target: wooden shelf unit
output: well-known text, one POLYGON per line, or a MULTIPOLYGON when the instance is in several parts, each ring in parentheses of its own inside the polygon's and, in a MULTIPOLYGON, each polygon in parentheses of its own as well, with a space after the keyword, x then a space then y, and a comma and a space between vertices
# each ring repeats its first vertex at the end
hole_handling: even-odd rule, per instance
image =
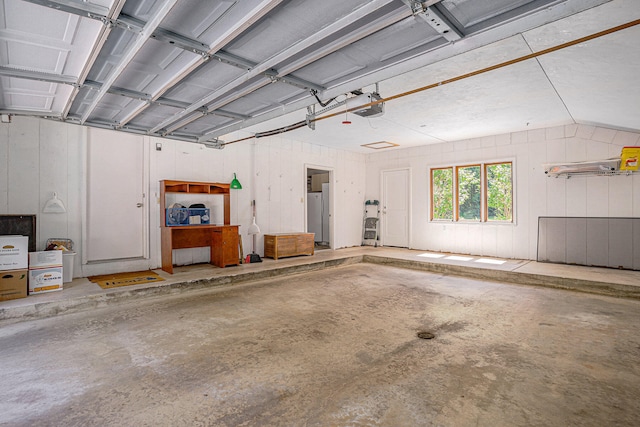
POLYGON ((211 263, 219 267, 239 264, 239 238, 237 225, 230 225, 230 183, 215 183, 168 180, 161 180, 160 185, 161 231, 161 247, 162 269, 173 275, 173 260, 172 253, 173 249, 177 249, 201 247, 210 247, 211 255, 211 263), (205 194, 222 195, 224 199, 224 224, 210 224, 170 226, 166 225, 166 193, 205 194))

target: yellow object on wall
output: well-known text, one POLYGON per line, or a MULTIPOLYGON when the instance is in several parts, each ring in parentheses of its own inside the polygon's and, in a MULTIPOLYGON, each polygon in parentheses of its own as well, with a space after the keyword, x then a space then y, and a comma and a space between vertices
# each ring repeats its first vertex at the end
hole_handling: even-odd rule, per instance
POLYGON ((625 170, 636 171, 639 169, 640 153, 640 147, 635 147, 623 147, 621 155, 621 161, 620 170, 625 170))

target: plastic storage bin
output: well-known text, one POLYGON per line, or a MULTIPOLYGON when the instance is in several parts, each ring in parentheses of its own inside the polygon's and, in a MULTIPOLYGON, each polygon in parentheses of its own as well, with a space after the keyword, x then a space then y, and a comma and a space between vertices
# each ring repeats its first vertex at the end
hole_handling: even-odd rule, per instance
POLYGON ((63 283, 67 283, 73 281, 74 265, 74 259, 77 252, 69 251, 65 251, 62 253, 63 257, 63 283))

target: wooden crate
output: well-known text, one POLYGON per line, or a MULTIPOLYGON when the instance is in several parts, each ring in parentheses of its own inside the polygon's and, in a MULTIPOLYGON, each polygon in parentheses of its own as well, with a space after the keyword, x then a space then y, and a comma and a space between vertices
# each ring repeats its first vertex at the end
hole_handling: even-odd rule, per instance
POLYGON ((314 255, 314 233, 278 233, 276 234, 264 234, 264 256, 275 259, 301 255, 314 255))

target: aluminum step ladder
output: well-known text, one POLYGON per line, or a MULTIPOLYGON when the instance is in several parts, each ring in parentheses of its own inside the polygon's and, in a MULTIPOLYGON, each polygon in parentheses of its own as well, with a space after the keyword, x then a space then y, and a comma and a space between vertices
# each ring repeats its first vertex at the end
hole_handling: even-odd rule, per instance
POLYGON ((378 246, 379 235, 378 232, 380 216, 380 205, 378 200, 367 200, 364 205, 363 230, 363 239, 362 246, 378 246))

